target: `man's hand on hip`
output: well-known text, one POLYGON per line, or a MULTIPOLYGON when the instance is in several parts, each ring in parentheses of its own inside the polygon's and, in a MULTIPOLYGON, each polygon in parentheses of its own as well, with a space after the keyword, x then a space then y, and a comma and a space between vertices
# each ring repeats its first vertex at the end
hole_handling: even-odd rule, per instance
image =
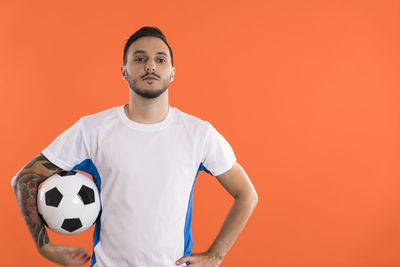
POLYGON ((177 267, 178 266, 185 263, 185 262, 189 262, 191 267, 218 267, 219 265, 222 261, 222 259, 209 252, 205 252, 203 253, 193 253, 192 256, 186 256, 179 259, 176 263, 177 267))

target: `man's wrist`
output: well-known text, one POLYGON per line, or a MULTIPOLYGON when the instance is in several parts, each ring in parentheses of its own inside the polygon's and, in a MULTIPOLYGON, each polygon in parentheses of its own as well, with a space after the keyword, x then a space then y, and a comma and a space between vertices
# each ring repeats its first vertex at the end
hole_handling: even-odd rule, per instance
POLYGON ((210 255, 214 258, 220 262, 223 260, 225 255, 219 251, 220 250, 214 248, 210 248, 206 253, 210 255))
POLYGON ((41 247, 37 247, 37 248, 39 252, 42 256, 49 255, 47 254, 51 253, 52 248, 52 244, 49 242, 45 244, 41 247))

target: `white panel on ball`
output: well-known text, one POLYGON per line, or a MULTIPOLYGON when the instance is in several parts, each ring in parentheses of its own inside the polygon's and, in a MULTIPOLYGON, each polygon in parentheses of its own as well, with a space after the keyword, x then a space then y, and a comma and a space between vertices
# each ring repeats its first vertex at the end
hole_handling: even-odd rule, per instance
POLYGON ((59 210, 61 214, 62 214, 64 218, 74 218, 79 217, 83 210, 84 206, 80 198, 79 198, 76 193, 75 195, 64 195, 64 197, 59 206, 59 210))

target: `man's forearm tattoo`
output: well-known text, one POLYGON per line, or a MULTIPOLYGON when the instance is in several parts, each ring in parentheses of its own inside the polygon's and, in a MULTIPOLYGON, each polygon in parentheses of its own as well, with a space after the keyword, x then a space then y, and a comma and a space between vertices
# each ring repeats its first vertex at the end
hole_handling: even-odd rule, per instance
POLYGON ((35 241, 37 248, 41 248, 45 244, 49 243, 49 239, 45 228, 39 216, 37 206, 37 193, 39 184, 47 178, 62 170, 49 161, 41 152, 40 154, 27 164, 18 174, 14 189, 22 213, 25 221, 35 241))

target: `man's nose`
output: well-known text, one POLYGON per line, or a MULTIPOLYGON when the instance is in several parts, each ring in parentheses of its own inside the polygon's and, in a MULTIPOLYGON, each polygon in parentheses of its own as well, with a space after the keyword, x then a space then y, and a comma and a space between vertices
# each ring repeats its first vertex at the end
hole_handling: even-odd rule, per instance
POLYGON ((150 60, 148 60, 145 66, 145 70, 148 72, 154 72, 156 68, 156 65, 154 61, 150 60))

